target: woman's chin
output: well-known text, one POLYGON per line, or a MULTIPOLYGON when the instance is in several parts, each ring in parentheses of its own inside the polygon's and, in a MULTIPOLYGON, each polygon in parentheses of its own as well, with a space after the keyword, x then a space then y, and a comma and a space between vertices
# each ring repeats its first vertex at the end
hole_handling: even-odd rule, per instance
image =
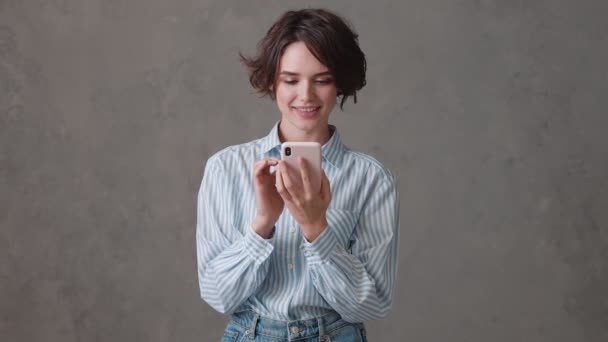
POLYGON ((283 115, 284 121, 287 121, 287 125, 296 130, 303 132, 311 133, 319 129, 324 129, 320 127, 327 126, 326 119, 318 112, 313 115, 307 115, 301 116, 296 112, 292 110, 287 115, 283 115))

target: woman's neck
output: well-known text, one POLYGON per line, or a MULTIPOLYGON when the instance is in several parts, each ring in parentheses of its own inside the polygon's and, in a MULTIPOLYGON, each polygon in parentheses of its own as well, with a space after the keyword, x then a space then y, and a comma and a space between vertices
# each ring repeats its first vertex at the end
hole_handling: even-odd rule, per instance
POLYGON ((331 137, 331 133, 328 125, 325 126, 325 129, 314 131, 310 131, 310 132, 293 129, 294 130, 286 129, 286 127, 281 127, 283 122, 284 121, 280 121, 278 129, 279 137, 280 142, 291 142, 295 141, 300 142, 317 142, 323 146, 331 137))

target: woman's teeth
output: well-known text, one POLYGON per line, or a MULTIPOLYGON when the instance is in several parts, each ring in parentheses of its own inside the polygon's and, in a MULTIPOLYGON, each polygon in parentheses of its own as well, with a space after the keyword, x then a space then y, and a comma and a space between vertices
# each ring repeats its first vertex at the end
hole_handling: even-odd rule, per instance
POLYGON ((315 111, 318 107, 314 107, 312 108, 296 108, 299 110, 305 112, 311 112, 315 111))

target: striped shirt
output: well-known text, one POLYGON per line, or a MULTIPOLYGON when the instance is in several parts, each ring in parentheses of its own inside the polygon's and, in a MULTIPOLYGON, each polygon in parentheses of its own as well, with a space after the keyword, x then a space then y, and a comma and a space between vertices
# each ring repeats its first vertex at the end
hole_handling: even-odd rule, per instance
POLYGON ((253 166, 255 161, 270 157, 280 157, 280 143, 277 123, 266 137, 243 144, 225 148, 208 158, 197 201, 196 245, 200 295, 208 304, 221 313, 228 314, 249 309, 264 317, 280 320, 297 320, 318 317, 330 311, 337 311, 345 321, 358 322, 384 317, 391 307, 398 263, 399 225, 399 198, 395 180, 390 171, 374 158, 346 147, 341 141, 337 130, 331 124, 332 137, 322 147, 322 166, 329 180, 332 199, 327 212, 328 227, 311 243, 304 238, 299 226, 286 207, 275 225, 274 235, 269 239, 264 239, 252 230, 256 207, 253 180, 253 166))

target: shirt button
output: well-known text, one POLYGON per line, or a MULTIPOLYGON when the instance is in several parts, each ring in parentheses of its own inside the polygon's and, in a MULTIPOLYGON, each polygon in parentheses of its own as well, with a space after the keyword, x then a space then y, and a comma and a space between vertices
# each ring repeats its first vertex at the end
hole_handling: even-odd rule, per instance
POLYGON ((296 230, 295 227, 290 227, 289 230, 290 233, 295 233, 296 230))
POLYGON ((292 263, 290 263, 286 266, 288 266, 288 269, 293 269, 293 267, 294 267, 292 263))

